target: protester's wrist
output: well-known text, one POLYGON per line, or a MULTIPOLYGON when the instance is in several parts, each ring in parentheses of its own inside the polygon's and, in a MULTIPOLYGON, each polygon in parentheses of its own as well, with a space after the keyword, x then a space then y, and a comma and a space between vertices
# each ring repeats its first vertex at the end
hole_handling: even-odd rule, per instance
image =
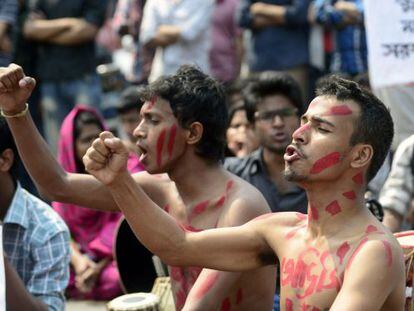
POLYGON ((14 109, 9 110, 1 109, 0 110, 0 114, 5 118, 17 118, 22 117, 26 115, 29 109, 28 105, 26 102, 25 104, 14 109))

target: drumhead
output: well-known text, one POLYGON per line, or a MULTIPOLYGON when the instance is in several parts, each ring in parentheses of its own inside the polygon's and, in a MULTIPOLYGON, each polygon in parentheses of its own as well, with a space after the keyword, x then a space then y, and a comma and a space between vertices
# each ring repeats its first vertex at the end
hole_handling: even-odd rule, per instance
POLYGON ((402 248, 407 248, 414 249, 414 231, 405 231, 403 232, 399 232, 394 234, 395 238, 396 237, 402 248))
POLYGON ((157 276, 152 259, 153 254, 143 246, 139 240, 135 236, 126 220, 122 217, 116 234, 115 247, 115 257, 120 277, 121 285, 126 293, 151 292, 155 280, 157 276))
POLYGON ((144 310, 149 307, 154 307, 158 305, 159 301, 158 297, 156 295, 149 293, 132 293, 134 294, 129 294, 118 297, 110 301, 107 306, 109 310, 123 311, 134 310, 144 310))

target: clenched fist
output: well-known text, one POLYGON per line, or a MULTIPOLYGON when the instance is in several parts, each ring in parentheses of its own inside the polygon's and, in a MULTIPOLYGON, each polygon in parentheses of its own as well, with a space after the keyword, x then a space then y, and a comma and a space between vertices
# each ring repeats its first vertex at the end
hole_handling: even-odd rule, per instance
POLYGON ((0 107, 6 115, 12 115, 20 112, 24 110, 27 100, 30 96, 36 84, 35 79, 30 77, 26 77, 21 67, 15 64, 11 64, 7 67, 0 67, 0 107))
POLYGON ((96 139, 86 153, 83 159, 86 171, 91 174, 105 185, 109 185, 121 174, 127 172, 128 150, 127 146, 118 138, 111 133, 106 131, 100 134, 99 138, 96 139))

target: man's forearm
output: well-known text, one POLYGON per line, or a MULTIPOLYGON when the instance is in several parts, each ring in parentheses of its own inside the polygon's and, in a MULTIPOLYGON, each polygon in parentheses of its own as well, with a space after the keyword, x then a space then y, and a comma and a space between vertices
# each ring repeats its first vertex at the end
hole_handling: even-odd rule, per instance
POLYGON ((254 18, 259 17, 265 18, 270 25, 281 25, 285 24, 286 20, 285 19, 286 8, 284 6, 267 4, 262 4, 259 6, 254 7, 256 8, 252 8, 252 14, 254 18))
POLYGON ((72 27, 72 22, 70 18, 62 18, 60 19, 46 20, 42 19, 30 20, 30 19, 25 23, 23 31, 26 38, 37 41, 47 41, 56 36, 68 30, 72 27))
POLYGON ((7 310, 14 311, 19 311, 23 310, 32 311, 48 310, 48 307, 42 302, 38 299, 32 296, 26 289, 22 281, 19 276, 15 270, 10 264, 6 258, 4 258, 5 271, 6 281, 6 300, 7 310))
POLYGON ((79 20, 73 22, 72 26, 67 30, 51 38, 50 38, 49 42, 54 44, 63 45, 76 45, 91 41, 93 41, 99 29, 93 24, 89 23, 82 19, 77 19, 79 20))

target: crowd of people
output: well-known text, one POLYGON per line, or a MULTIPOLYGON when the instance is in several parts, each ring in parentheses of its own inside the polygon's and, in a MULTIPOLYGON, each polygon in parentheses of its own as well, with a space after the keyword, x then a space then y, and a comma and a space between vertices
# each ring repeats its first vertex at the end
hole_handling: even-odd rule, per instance
POLYGON ((405 303, 405 276, 403 253, 392 233, 414 229, 414 126, 409 113, 414 117, 414 88, 412 84, 372 90, 369 80, 363 0, 18 0, 4 0, 0 6, 0 204, 6 284, 6 302, 9 310, 64 310, 66 299, 99 300, 108 301, 123 294, 123 286, 114 252, 117 228, 124 217, 140 242, 167 265, 176 310, 401 310, 405 303))

